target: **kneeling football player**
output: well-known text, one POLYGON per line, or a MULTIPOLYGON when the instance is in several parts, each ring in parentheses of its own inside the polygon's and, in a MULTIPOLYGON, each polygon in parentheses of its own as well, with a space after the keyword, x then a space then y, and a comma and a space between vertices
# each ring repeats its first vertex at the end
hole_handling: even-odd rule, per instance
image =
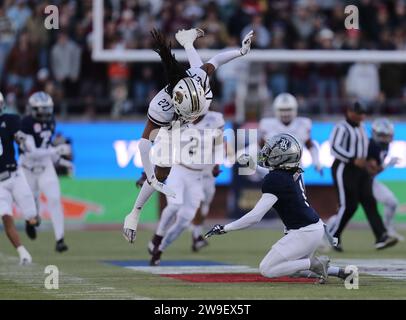
POLYGON ((329 275, 345 278, 344 270, 340 268, 329 266, 329 257, 315 257, 315 252, 325 233, 324 225, 318 214, 309 204, 306 197, 300 164, 302 147, 295 137, 289 134, 278 134, 267 140, 259 155, 259 165, 270 170, 264 179, 262 187, 262 196, 253 209, 241 218, 231 223, 224 225, 216 225, 205 235, 208 237, 246 228, 262 220, 263 216, 274 206, 285 226, 285 236, 273 245, 271 249, 261 262, 259 268, 261 274, 269 278, 295 275, 300 272, 307 276, 310 271, 318 276, 324 282, 329 275))

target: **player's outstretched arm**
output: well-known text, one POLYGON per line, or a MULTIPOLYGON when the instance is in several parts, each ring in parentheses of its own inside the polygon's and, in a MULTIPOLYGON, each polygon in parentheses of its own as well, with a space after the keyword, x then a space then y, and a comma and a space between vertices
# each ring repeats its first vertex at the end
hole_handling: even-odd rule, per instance
POLYGON ((216 69, 220 66, 227 63, 232 60, 239 57, 246 55, 250 51, 251 45, 251 41, 254 34, 253 29, 243 38, 242 45, 240 49, 231 50, 220 53, 211 58, 210 60, 201 67, 209 76, 213 74, 216 69))
POLYGON ((185 50, 189 63, 191 67, 198 68, 202 66, 203 62, 196 49, 195 49, 193 44, 196 39, 204 36, 204 30, 197 28, 186 30, 183 29, 178 31, 175 35, 175 37, 179 44, 183 46, 185 50))
POLYGON ((263 216, 271 209, 278 199, 275 195, 268 193, 264 193, 253 209, 245 215, 239 219, 235 221, 224 226, 220 225, 216 225, 204 236, 207 238, 213 235, 217 235, 226 233, 232 231, 243 229, 251 226, 257 223, 262 220, 263 216))
POLYGON ((156 178, 153 165, 150 159, 150 153, 152 146, 152 142, 155 138, 157 134, 160 127, 158 126, 148 119, 147 124, 145 128, 141 139, 138 145, 140 153, 141 161, 147 178, 147 182, 156 190, 170 197, 174 197, 175 193, 167 186, 156 178))
POLYGON ((322 175, 323 171, 322 170, 322 166, 320 161, 319 150, 318 146, 317 145, 313 140, 309 139, 306 143, 306 147, 307 147, 310 153, 312 160, 312 162, 318 172, 322 175))

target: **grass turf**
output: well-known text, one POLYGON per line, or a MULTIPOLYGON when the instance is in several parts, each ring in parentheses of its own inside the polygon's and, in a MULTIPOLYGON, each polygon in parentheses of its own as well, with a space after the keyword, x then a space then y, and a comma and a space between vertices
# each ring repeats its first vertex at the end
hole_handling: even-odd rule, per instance
MULTIPOLYGON (((346 290, 341 280, 330 278, 326 285, 297 283, 193 283, 126 269, 101 262, 105 260, 113 260, 150 259, 145 247, 152 236, 152 231, 140 230, 135 246, 126 243, 120 231, 67 231, 66 241, 70 248, 68 252, 61 254, 55 252, 53 234, 47 231, 40 233, 37 240, 31 241, 22 234, 22 240, 33 256, 35 265, 22 267, 18 265, 17 254, 8 242, 3 231, 0 235, 0 299, 189 299, 406 299, 406 281, 368 275, 360 273, 359 290, 346 290), (56 265, 60 270, 59 290, 48 290, 44 288, 45 273, 44 268, 48 265, 56 265)), ((196 254, 191 252, 190 234, 184 234, 163 255, 162 260, 210 260, 257 267, 274 242, 281 237, 281 231, 262 229, 252 229, 211 238, 209 247, 196 254)), ((330 257, 338 259, 406 259, 406 243, 400 243, 396 246, 382 251, 376 251, 373 246, 374 241, 370 230, 347 230, 343 237, 343 245, 345 252, 341 253, 330 252, 330 257)))

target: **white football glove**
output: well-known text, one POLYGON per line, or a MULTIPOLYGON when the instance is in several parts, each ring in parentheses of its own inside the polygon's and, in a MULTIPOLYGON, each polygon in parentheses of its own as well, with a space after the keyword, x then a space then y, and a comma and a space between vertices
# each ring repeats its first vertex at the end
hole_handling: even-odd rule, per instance
POLYGON ((251 45, 251 40, 254 34, 254 32, 252 29, 244 38, 242 42, 242 46, 240 50, 241 55, 245 55, 250 51, 251 45))
POLYGON ((174 191, 165 184, 157 180, 157 179, 154 174, 151 179, 150 181, 149 179, 149 184, 156 190, 164 194, 169 197, 175 198, 176 194, 174 191))
POLYGON ((71 155, 71 146, 68 144, 61 144, 56 146, 55 145, 55 150, 58 155, 63 156, 67 156, 71 155))
POLYGON ((175 37, 179 44, 183 46, 185 49, 189 49, 193 47, 193 43, 196 39, 204 36, 204 32, 202 29, 196 28, 192 28, 194 29, 185 30, 183 29, 178 31, 175 35, 175 37))
POLYGON ((251 156, 248 154, 243 154, 238 157, 237 162, 242 166, 248 166, 251 159, 251 156))
POLYGON ((386 168, 388 167, 392 167, 399 163, 401 159, 398 157, 391 157, 387 163, 384 167, 386 168))

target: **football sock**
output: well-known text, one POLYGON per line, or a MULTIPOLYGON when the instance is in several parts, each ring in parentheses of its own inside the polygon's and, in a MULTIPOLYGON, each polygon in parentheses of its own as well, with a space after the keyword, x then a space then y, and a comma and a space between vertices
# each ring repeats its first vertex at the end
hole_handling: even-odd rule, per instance
POLYGON ((169 204, 164 209, 161 215, 157 229, 156 234, 162 236, 164 236, 174 220, 179 207, 178 206, 169 204))
POLYGON ((337 276, 339 272, 340 268, 339 267, 331 266, 328 269, 328 275, 333 276, 337 276))

